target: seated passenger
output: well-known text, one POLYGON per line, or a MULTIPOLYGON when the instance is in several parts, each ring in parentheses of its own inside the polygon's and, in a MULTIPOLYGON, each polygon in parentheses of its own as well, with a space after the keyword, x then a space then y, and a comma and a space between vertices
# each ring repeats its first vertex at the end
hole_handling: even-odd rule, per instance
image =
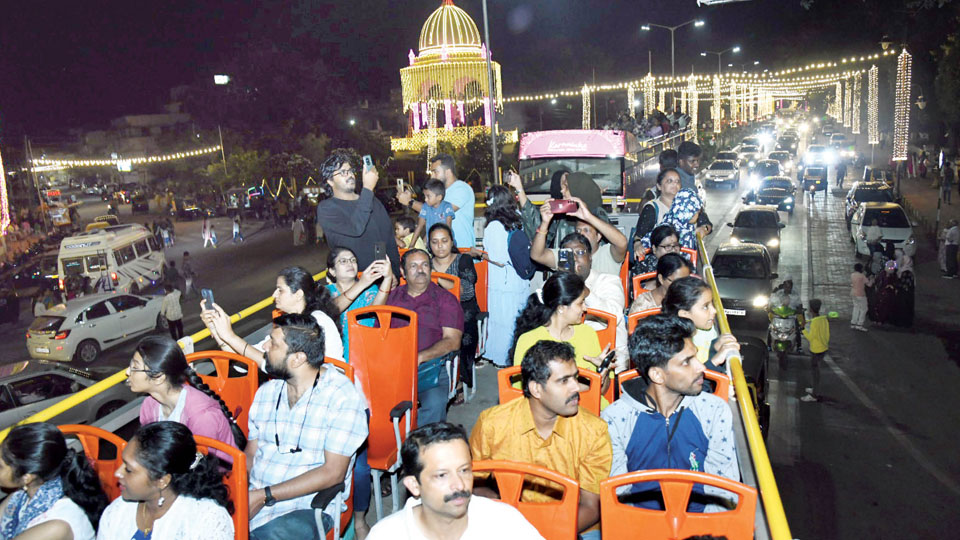
MULTIPOLYGON (((577 481, 581 487, 577 520, 579 533, 584 540, 599 540, 599 482, 609 476, 611 467, 611 447, 607 427, 601 419, 579 406, 579 389, 573 346, 555 341, 541 341, 531 346, 522 359, 522 385, 524 397, 483 411, 475 423, 470 439, 471 452, 475 460, 499 459, 523 462, 544 467, 565 475, 577 481)), ((556 499, 548 486, 538 482, 534 489, 524 489, 522 500, 533 502, 548 502, 556 499)), ((475 488, 475 493, 495 496, 491 489, 475 488)))
POLYGON ((657 265, 657 285, 654 289, 646 291, 637 296, 629 308, 631 314, 636 312, 654 308, 660 308, 669 286, 676 280, 690 276, 692 269, 690 262, 683 256, 673 253, 668 253, 659 258, 657 265))
POLYGON ((423 238, 414 236, 414 232, 417 227, 417 222, 413 217, 407 216, 401 216, 394 222, 395 242, 399 249, 407 249, 411 242, 414 242, 413 248, 418 249, 425 249, 425 244, 423 238))
POLYGON ((425 425, 409 433, 402 446, 403 482, 411 495, 403 509, 379 521, 368 536, 368 540, 403 540, 480 539, 507 538, 521 540, 543 540, 537 530, 512 506, 480 496, 472 497, 473 479, 471 453, 463 427, 442 422, 425 425))
MULTIPOLYGON (((276 288, 273 294, 276 309, 288 314, 304 314, 312 316, 323 331, 325 338, 324 356, 344 361, 343 345, 337 325, 335 321, 340 318, 340 313, 326 289, 317 285, 308 271, 300 266, 291 266, 281 270, 276 282, 276 288)), ((229 316, 219 305, 207 306, 205 300, 201 300, 201 318, 222 350, 235 353, 256 361, 262 370, 266 371, 266 354, 264 348, 269 336, 254 344, 247 342, 233 331, 229 316)))
POLYGON ((193 435, 187 427, 177 422, 161 421, 140 427, 122 451, 123 466, 116 471, 122 494, 105 509, 99 523, 97 540, 138 540, 175 538, 179 540, 233 540, 235 531, 233 522, 227 508, 231 503, 216 459, 199 453, 193 435))
MULTIPOLYGON (((643 259, 631 269, 634 274, 638 274, 656 271, 656 266, 659 258, 668 253, 672 253, 681 254, 680 245, 677 232, 672 225, 666 224, 660 224, 653 229, 649 236, 650 252, 645 254, 643 259)), ((642 244, 639 247, 641 254, 646 248, 642 244)))
POLYGON ((424 251, 412 248, 401 259, 401 270, 407 283, 395 288, 388 297, 387 304, 416 312, 418 316, 418 393, 420 404, 418 411, 418 425, 424 425, 435 422, 445 421, 449 388, 449 380, 445 364, 453 360, 460 349, 464 325, 464 314, 455 296, 441 287, 431 282, 431 263, 429 255, 424 251))
POLYGON ((84 453, 68 449, 63 434, 55 425, 48 423, 30 423, 13 427, 0 447, 0 487, 14 491, 0 503, 0 538, 40 538, 48 540, 94 540, 94 527, 107 503, 107 497, 103 492, 97 475, 84 453))
POLYGON ((334 305, 339 313, 339 325, 341 330, 343 347, 343 359, 349 363, 349 343, 347 317, 347 312, 353 310, 371 306, 385 304, 387 296, 395 283, 395 279, 388 258, 372 262, 360 276, 356 255, 347 247, 331 247, 327 257, 327 277, 328 283, 325 288, 331 296, 334 305), (382 287, 376 284, 380 280, 382 287))
MULTIPOLYGON (((732 413, 728 404, 718 397, 702 391, 704 367, 696 358, 696 349, 692 340, 695 328, 690 320, 670 315, 656 315, 640 320, 630 339, 631 361, 642 377, 624 382, 622 396, 602 412, 602 418, 607 422, 613 450, 612 476, 650 469, 679 469, 710 473, 739 481, 740 477, 732 427, 732 413)), ((649 482, 625 488, 634 494, 636 503, 646 508, 662 509, 658 494, 649 482)), ((704 485, 695 485, 690 504, 690 511, 704 511, 704 485)), ((706 511, 723 511, 713 498, 706 511)), ((705 494, 723 496, 724 491, 708 487, 705 494)))
MULTIPOLYGON (((141 406, 139 419, 141 426, 158 421, 170 421, 179 422, 187 426, 193 434, 212 438, 240 449, 244 448, 246 440, 242 430, 236 423, 231 413, 218 394, 207 386, 187 362, 182 350, 176 341, 166 336, 147 336, 140 341, 127 369, 127 384, 134 393, 148 393, 141 406)), ((214 454, 232 464, 232 458, 214 449, 214 454)))
POLYGON ((669 287, 662 303, 663 315, 673 315, 690 320, 695 326, 693 342, 697 349, 697 359, 708 369, 729 375, 728 366, 724 368, 717 367, 724 364, 730 351, 739 351, 739 344, 736 338, 731 334, 720 335, 715 325, 716 309, 713 303, 713 295, 709 285, 699 278, 691 276, 674 281, 669 287))
POLYGON ((246 448, 249 477, 250 539, 316 538, 332 528, 335 499, 324 509, 323 522, 325 531, 318 531, 311 502, 316 492, 344 482, 346 487, 337 497, 343 502, 352 477, 347 475, 354 455, 368 435, 365 399, 345 376, 335 368, 324 368, 324 333, 312 317, 300 314, 288 314, 277 318, 266 345, 266 371, 272 378, 257 390, 249 415, 249 441, 246 448))

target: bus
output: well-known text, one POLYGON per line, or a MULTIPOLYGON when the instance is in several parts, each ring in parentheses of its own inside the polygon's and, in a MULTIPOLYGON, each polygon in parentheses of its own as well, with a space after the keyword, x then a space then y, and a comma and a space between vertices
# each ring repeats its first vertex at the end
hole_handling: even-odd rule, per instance
POLYGON ((65 289, 66 280, 75 276, 88 277, 96 290, 138 294, 161 281, 165 260, 163 249, 152 233, 141 224, 121 224, 88 231, 62 239, 57 263, 60 289, 65 289))

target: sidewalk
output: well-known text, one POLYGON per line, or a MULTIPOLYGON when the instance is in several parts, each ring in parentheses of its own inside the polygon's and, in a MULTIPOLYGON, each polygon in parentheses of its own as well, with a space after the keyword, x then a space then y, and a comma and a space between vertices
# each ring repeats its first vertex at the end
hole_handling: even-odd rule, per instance
MULTIPOLYGON (((937 207, 940 189, 934 187, 935 172, 929 172, 926 178, 914 177, 903 179, 900 185, 904 200, 902 205, 914 221, 918 222, 924 233, 932 238, 936 238, 937 207)), ((952 196, 953 204, 949 205, 945 202, 941 204, 939 221, 941 230, 950 219, 960 219, 960 194, 954 185, 952 196)))

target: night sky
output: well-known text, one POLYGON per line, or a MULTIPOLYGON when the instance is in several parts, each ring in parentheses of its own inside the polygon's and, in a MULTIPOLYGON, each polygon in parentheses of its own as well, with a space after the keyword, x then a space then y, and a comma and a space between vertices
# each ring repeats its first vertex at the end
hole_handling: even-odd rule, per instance
MULTIPOLYGON (((270 41, 294 46, 318 55, 363 98, 384 99, 399 85, 398 69, 407 64, 407 51, 416 48, 423 20, 440 4, 437 0, 366 0, 327 2, 304 0, 168 0, 156 2, 62 0, 8 3, 0 17, 0 137, 65 134, 67 129, 105 127, 111 119, 124 114, 159 112, 174 85, 207 83, 223 64, 252 42, 270 41)), ((796 0, 757 0, 699 9, 694 0, 488 0, 493 57, 502 64, 505 95, 578 86, 596 75, 598 83, 640 77, 647 71, 647 51, 652 49, 654 73, 669 74, 670 32, 661 29, 639 30, 644 21, 673 26, 698 16, 707 22, 703 28, 686 27, 677 31, 677 73, 716 71, 716 56, 700 57, 700 50, 722 50, 737 44, 743 48, 739 55, 725 54, 723 64, 761 62, 760 68, 776 69, 817 60, 833 60, 842 55, 875 52, 885 31, 898 41, 909 34, 914 41, 923 31, 943 37, 944 9, 911 28, 895 22, 905 18, 885 8, 904 5, 906 0, 816 0, 809 11, 796 0)), ((483 33, 481 0, 456 0, 475 20, 483 33)))

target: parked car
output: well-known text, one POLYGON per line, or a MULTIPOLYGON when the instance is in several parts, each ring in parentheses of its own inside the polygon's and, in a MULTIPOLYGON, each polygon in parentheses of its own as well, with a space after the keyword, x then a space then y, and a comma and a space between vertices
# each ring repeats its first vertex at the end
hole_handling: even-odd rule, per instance
POLYGON ((149 202, 146 196, 142 193, 138 193, 132 197, 132 205, 131 212, 132 214, 143 213, 149 213, 149 202))
POLYGON ((734 190, 739 187, 740 175, 739 168, 735 161, 718 159, 711 164, 703 173, 704 182, 708 187, 720 184, 727 184, 734 190))
POLYGON ((26 334, 26 343, 29 355, 33 358, 46 360, 67 361, 77 360, 85 365, 94 362, 102 351, 157 329, 162 330, 166 328, 166 321, 160 313, 161 296, 150 297, 128 294, 105 293, 85 296, 68 301, 61 309, 54 308, 34 320, 26 334))
POLYGON ((855 255, 868 257, 871 253, 865 242, 865 230, 875 219, 880 228, 883 242, 893 241, 894 248, 901 248, 907 250, 916 247, 916 240, 913 234, 911 223, 902 207, 896 203, 884 202, 865 202, 860 205, 851 218, 851 239, 855 246, 855 255))
POLYGON ((893 186, 895 182, 895 175, 893 170, 888 168, 882 168, 872 167, 868 165, 864 167, 864 171, 861 179, 865 182, 882 182, 889 186, 893 186))
POLYGON ((792 214, 795 206, 796 187, 791 179, 783 176, 777 177, 770 177, 761 181, 757 188, 748 192, 742 199, 745 204, 754 205, 771 205, 775 206, 780 210, 786 211, 792 214))
POLYGON ((817 191, 825 191, 828 185, 827 174, 827 168, 824 166, 812 166, 804 169, 801 181, 801 188, 804 192, 817 191))
POLYGON ((779 276, 772 271, 772 263, 767 248, 759 244, 745 243, 736 244, 726 243, 718 248, 711 260, 714 274, 725 312, 729 316, 747 319, 765 328, 768 323, 766 312, 772 290, 772 281, 779 276))
MULTIPOLYGON (((116 368, 106 369, 102 372, 77 369, 59 364, 36 360, 0 364, 0 428, 5 429, 85 388, 114 373, 116 368)), ((48 420, 56 424, 89 424, 128 403, 136 397, 123 383, 111 387, 48 420)))
POLYGON ((845 220, 848 230, 850 230, 851 224, 851 218, 861 203, 866 202, 895 202, 892 188, 884 182, 860 181, 862 182, 855 182, 846 196, 845 201, 845 220))
POLYGON ((732 230, 729 242, 733 244, 751 243, 765 246, 773 260, 779 260, 781 238, 780 230, 786 226, 781 221, 776 206, 749 206, 741 209, 732 223, 726 223, 732 230))

